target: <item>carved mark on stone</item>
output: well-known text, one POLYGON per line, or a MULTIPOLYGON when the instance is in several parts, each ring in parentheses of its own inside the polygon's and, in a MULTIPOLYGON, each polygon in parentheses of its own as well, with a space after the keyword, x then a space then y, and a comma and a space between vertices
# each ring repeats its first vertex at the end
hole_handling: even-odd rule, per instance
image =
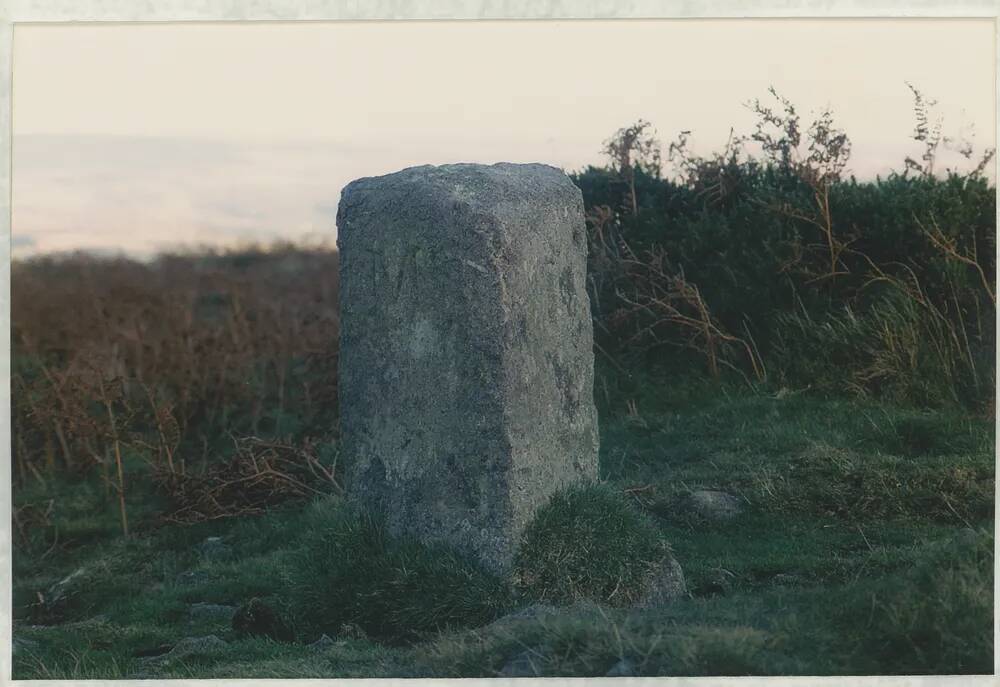
POLYGON ((470 260, 466 259, 462 259, 461 262, 466 265, 472 268, 485 275, 489 274, 488 270, 484 267, 470 260))
POLYGON ((559 283, 562 300, 568 312, 571 316, 573 312, 572 308, 576 299, 576 291, 574 287, 573 270, 568 266, 562 270, 559 279, 559 283))
POLYGON ((554 355, 550 353, 548 357, 553 370, 556 382, 556 386, 559 391, 563 401, 563 409, 567 416, 574 416, 579 412, 581 399, 579 391, 573 383, 573 379, 570 374, 566 366, 554 355))

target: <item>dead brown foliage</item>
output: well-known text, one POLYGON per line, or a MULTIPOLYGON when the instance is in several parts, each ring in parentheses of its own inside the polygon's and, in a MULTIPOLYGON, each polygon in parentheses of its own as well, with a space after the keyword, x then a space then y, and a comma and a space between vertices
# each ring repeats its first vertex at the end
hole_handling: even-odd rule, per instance
POLYGON ((212 466, 203 473, 160 472, 156 477, 158 484, 175 506, 161 518, 166 522, 188 524, 224 518, 260 514, 269 506, 293 499, 331 493, 342 494, 343 490, 336 474, 336 465, 324 466, 318 458, 314 442, 307 441, 296 444, 264 440, 256 437, 234 439, 236 451, 229 460, 212 466))
POLYGON ((104 477, 108 496, 122 502, 122 526, 127 529, 124 502, 128 476, 122 462, 143 459, 159 474, 192 474, 206 469, 229 450, 222 446, 229 435, 329 436, 335 431, 338 324, 338 257, 333 249, 277 246, 220 253, 206 252, 165 256, 151 262, 80 255, 16 262, 12 267, 12 389, 14 477, 16 484, 59 471, 82 475, 95 470, 104 477))

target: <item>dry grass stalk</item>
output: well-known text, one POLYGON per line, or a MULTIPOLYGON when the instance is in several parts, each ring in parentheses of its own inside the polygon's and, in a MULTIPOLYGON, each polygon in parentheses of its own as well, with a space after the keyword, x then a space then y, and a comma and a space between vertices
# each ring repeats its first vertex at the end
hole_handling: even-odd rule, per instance
POLYGON ((712 316, 710 310, 697 285, 686 280, 681 269, 675 274, 668 273, 666 256, 663 250, 654 250, 643 260, 627 249, 628 257, 621 262, 632 279, 632 293, 617 290, 618 297, 627 307, 619 312, 618 318, 633 318, 638 315, 645 315, 646 324, 627 340, 627 344, 645 340, 655 345, 676 342, 662 337, 659 331, 666 325, 674 332, 686 332, 679 344, 704 354, 711 376, 718 378, 721 365, 743 373, 727 359, 726 348, 735 347, 745 355, 756 380, 762 381, 765 375, 763 365, 753 348, 745 339, 728 333, 712 316))
POLYGON ((167 522, 186 524, 263 513, 268 507, 284 501, 324 494, 343 495, 343 489, 336 472, 336 464, 327 467, 319 461, 313 442, 295 445, 252 437, 234 439, 236 453, 229 461, 211 467, 205 474, 159 473, 156 478, 175 506, 161 518, 167 522))

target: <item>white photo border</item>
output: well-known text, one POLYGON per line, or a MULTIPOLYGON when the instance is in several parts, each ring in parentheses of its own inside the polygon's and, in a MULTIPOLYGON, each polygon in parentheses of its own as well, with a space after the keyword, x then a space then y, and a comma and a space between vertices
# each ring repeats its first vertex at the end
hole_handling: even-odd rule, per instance
MULTIPOLYGON (((991 18, 994 22, 995 45, 1000 19, 1000 0, 408 0, 57 0, 0 0, 0 238, 0 317, 4 325, 0 338, 0 489, 0 591, 0 684, 12 683, 12 544, 10 355, 11 351, 10 307, 12 179, 12 82, 14 30, 18 24, 97 22, 150 22, 488 20, 600 19, 825 18, 991 18)), ((783 687, 866 685, 877 687, 970 687, 999 684, 995 676, 843 676, 839 677, 630 678, 463 680, 461 684, 515 684, 519 687, 537 684, 700 687, 735 684, 783 687)), ((93 680, 85 683, 93 686, 202 684, 208 680, 93 680)), ((378 687, 393 685, 421 687, 442 682, 434 679, 365 679, 362 684, 378 687)), ((285 681, 224 679, 209 681, 214 685, 273 685, 285 681)), ((998 616, 994 613, 994 673, 1000 672, 1000 654, 997 650, 998 616)), ((67 684, 71 681, 32 680, 13 683, 37 686, 67 684)), ((340 684, 342 680, 294 680, 300 685, 340 684)), ((994 603, 1000 592, 1000 586, 994 577, 994 603)), ((1000 179, 1000 157, 994 163, 1000 179)), ((995 66, 1000 68, 1000 49, 995 66)), ((995 124, 1000 142, 1000 125, 995 124)))

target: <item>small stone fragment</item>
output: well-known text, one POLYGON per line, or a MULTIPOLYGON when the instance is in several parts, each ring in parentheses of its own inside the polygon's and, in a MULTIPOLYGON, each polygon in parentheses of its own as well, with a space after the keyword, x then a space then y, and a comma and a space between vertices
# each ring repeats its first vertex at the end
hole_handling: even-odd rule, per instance
POLYGON ((671 555, 667 555, 650 571, 647 583, 647 590, 635 606, 644 609, 659 607, 684 596, 688 593, 682 568, 677 560, 671 555))
POLYGON ((690 493, 684 500, 686 508, 695 515, 706 520, 722 521, 730 519, 742 513, 744 503, 742 499, 722 491, 708 490, 699 490, 690 493))
POLYGON ((202 558, 209 560, 217 560, 227 558, 231 552, 231 548, 225 543, 221 537, 213 536, 205 539, 198 547, 198 551, 202 558))

